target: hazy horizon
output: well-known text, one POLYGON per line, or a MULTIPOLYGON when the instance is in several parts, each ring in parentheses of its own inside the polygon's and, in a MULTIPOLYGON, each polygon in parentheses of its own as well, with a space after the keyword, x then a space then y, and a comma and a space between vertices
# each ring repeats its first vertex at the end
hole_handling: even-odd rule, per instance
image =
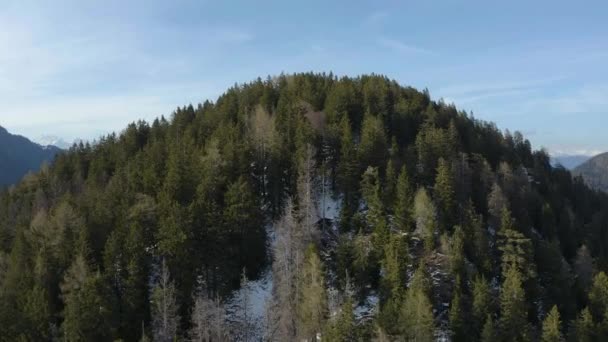
POLYGON ((535 148, 546 147, 552 154, 591 155, 608 150, 608 137, 604 132, 608 119, 605 114, 608 67, 603 63, 608 55, 607 27, 602 16, 608 5, 597 1, 594 6, 580 6, 574 3, 536 2, 514 2, 495 4, 475 1, 459 4, 449 2, 437 7, 431 4, 384 2, 352 5, 345 2, 301 4, 185 1, 173 6, 160 1, 123 3, 111 0, 102 6, 70 1, 48 4, 38 4, 10 1, 0 5, 0 48, 11 53, 0 56, 0 124, 12 132, 36 140, 43 136, 56 136, 69 142, 75 139, 91 140, 105 134, 123 129, 127 123, 141 119, 151 120, 161 115, 169 116, 176 107, 215 99, 230 86, 270 75, 309 71, 355 76, 366 73, 382 74, 419 89, 428 88, 433 99, 443 99, 481 119, 495 122, 501 130, 522 131, 535 148))

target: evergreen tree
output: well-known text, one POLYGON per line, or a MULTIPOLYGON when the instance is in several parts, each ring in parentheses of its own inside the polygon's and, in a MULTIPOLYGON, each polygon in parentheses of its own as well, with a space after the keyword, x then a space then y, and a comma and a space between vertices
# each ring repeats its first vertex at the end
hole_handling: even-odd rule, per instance
POLYGON ((178 307, 175 286, 170 278, 168 269, 164 260, 163 260, 160 271, 160 278, 158 282, 154 287, 152 291, 152 325, 154 341, 169 342, 177 338, 180 318, 178 312, 178 307))
POLYGON ((409 287, 405 293, 399 314, 399 325, 400 333, 404 340, 429 341, 433 341, 434 331, 434 324, 433 309, 430 299, 431 284, 426 270, 426 266, 421 262, 414 274, 409 287))
POLYGON ((496 328, 496 325, 493 320, 491 315, 488 315, 485 320, 482 331, 481 332, 481 336, 480 341, 485 342, 493 342, 499 340, 498 336, 498 332, 496 328))
POLYGON ((78 341, 105 340, 114 338, 117 319, 115 309, 115 305, 111 300, 110 291, 99 274, 89 274, 86 270, 83 275, 82 270, 78 270, 81 266, 76 264, 71 267, 74 278, 66 278, 63 288, 65 301, 64 316, 64 320, 62 326, 65 339, 71 341, 78 341))
POLYGON ((322 331, 327 310, 326 303, 325 285, 321 261, 319 258, 315 247, 311 245, 307 249, 304 261, 302 272, 299 278, 299 286, 300 292, 298 296, 298 322, 297 327, 298 335, 303 339, 314 340, 322 331))
POLYGON ((454 184, 450 166, 444 159, 439 159, 438 164, 434 188, 434 193, 439 211, 440 221, 444 230, 451 228, 454 221, 455 199, 454 184))
POLYGON ((413 220, 413 205, 414 195, 411 187, 406 165, 401 168, 397 182, 396 195, 394 214, 394 221, 397 229, 403 232, 410 232, 414 229, 413 220))
POLYGON ((468 341, 468 335, 464 318, 465 317, 464 306, 461 296, 461 291, 459 283, 460 281, 459 277, 457 277, 456 284, 457 284, 454 290, 452 300, 450 304, 449 315, 450 331, 451 329, 452 339, 454 341, 468 341))
POLYGON ((387 141, 384 128, 380 119, 367 111, 364 118, 361 130, 361 141, 359 145, 359 159, 365 169, 370 166, 375 167, 382 167, 385 165, 385 161, 387 154, 387 141))
POLYGON ((431 302, 430 301, 426 293, 421 288, 409 288, 406 294, 400 315, 400 324, 404 340, 411 341, 433 341, 434 331, 434 322, 431 302))
POLYGON ((604 317, 604 313, 608 305, 608 276, 604 272, 600 272, 593 277, 593 282, 589 294, 589 308, 591 312, 597 321, 601 321, 604 317))
POLYGON ((465 261, 464 250, 464 242, 465 238, 464 233, 460 226, 456 226, 453 233, 451 238, 450 251, 450 266, 454 277, 459 277, 464 275, 464 265, 465 261))
POLYGON ((557 306, 553 306, 553 307, 543 322, 542 327, 542 342, 559 342, 564 340, 561 331, 561 322, 559 312, 557 306))
POLYGON ((588 308, 584 308, 576 319, 573 324, 573 328, 569 335, 569 340, 572 341, 589 342, 593 341, 594 335, 596 328, 590 311, 588 308))
POLYGON ((407 260, 408 256, 406 242, 402 236, 391 234, 388 244, 385 247, 384 258, 382 263, 384 275, 381 282, 384 284, 385 294, 386 297, 399 296, 405 285, 407 260))
POLYGON ((352 134, 351 129, 351 125, 347 116, 344 116, 340 123, 341 132, 340 135, 340 155, 337 173, 337 179, 340 190, 344 193, 346 203, 350 203, 357 189, 359 170, 358 172, 357 156, 352 134))
POLYGON ((381 198, 380 185, 377 168, 369 167, 363 175, 363 178, 361 184, 361 191, 368 208, 367 215, 366 215, 368 224, 371 226, 373 233, 374 250, 381 255, 383 252, 383 246, 385 246, 388 241, 389 233, 388 227, 386 222, 384 206, 381 198))
POLYGON ((516 268, 522 277, 523 282, 536 277, 536 270, 533 261, 533 253, 531 240, 527 238, 521 233, 514 228, 510 212, 505 209, 502 214, 501 227, 499 234, 499 249, 502 253, 501 260, 502 263, 501 267, 504 275, 509 268, 516 268))
POLYGON ((427 192, 424 188, 420 188, 417 192, 414 201, 414 216, 416 220, 416 233, 424 239, 425 247, 427 251, 431 251, 435 248, 436 219, 436 213, 437 211, 427 192))
POLYGON ((500 302, 501 314, 500 321, 501 333, 505 341, 518 341, 523 339, 527 330, 527 314, 524 290, 522 286, 522 276, 516 267, 511 267, 506 270, 505 277, 501 290, 500 297, 500 302))
POLYGON ((481 333, 483 329, 485 321, 492 313, 492 300, 490 292, 490 286, 483 276, 479 276, 474 279, 472 289, 472 315, 473 321, 472 323, 475 331, 481 333))

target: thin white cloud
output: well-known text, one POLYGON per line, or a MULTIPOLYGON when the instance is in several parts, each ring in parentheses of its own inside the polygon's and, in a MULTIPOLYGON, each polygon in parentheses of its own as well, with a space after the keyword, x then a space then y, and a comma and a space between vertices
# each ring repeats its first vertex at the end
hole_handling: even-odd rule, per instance
POLYGON ((415 45, 410 45, 395 39, 385 37, 380 37, 376 42, 381 46, 402 54, 407 54, 409 55, 416 54, 432 55, 436 54, 432 51, 415 45))
POLYGON ((549 148, 549 154, 555 157, 574 156, 586 156, 591 157, 606 152, 606 151, 598 149, 578 148, 559 148, 555 149, 549 148))

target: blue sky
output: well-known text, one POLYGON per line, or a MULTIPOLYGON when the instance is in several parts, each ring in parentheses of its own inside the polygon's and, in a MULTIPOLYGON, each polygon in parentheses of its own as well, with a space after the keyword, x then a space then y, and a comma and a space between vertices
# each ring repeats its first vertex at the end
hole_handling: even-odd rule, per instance
POLYGON ((608 5, 605 1, 356 1, 127 1, 21 1, 3 0, 0 5, 0 124, 11 131, 33 138, 43 135, 57 135, 69 140, 76 138, 91 139, 122 128, 129 122, 142 118, 151 119, 162 114, 168 115, 176 106, 215 98, 229 86, 262 76, 303 71, 332 71, 339 75, 355 75, 372 72, 385 74, 405 85, 429 89, 433 98, 455 103, 458 108, 473 112, 476 117, 496 122, 500 128, 523 131, 536 148, 545 147, 554 153, 594 153, 608 150, 608 5))

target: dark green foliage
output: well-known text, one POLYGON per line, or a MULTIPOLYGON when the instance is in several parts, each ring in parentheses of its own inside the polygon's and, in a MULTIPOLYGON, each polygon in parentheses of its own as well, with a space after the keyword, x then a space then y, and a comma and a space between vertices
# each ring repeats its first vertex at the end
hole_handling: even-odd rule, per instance
POLYGON ((408 174, 407 168, 403 166, 399 175, 396 188, 396 197, 394 207, 394 224, 397 229, 403 232, 410 232, 414 229, 413 204, 414 195, 408 174))
MULTIPOLYGON (((290 220, 293 230, 287 249, 298 251, 282 264, 295 281, 280 287, 294 298, 291 307, 271 308, 292 320, 284 323, 292 339, 298 332, 310 339, 320 331, 324 340, 370 340, 375 333, 380 340, 431 340, 451 330, 453 340, 511 340, 558 339, 567 329, 569 340, 604 340, 608 334, 608 276, 608 195, 590 190, 581 179, 560 168, 552 168, 546 151, 534 151, 520 133, 501 132, 494 124, 477 119, 424 93, 377 75, 337 78, 333 75, 307 73, 281 76, 234 86, 215 101, 177 108, 170 118, 129 124, 121 133, 102 137, 94 144, 80 144, 57 156, 53 162, 9 189, 0 190, 0 340, 125 340, 185 338, 196 324, 224 314, 223 301, 241 285, 241 272, 254 281, 272 260, 267 232, 286 207, 296 210, 290 220), (321 194, 340 200, 340 218, 319 221, 326 208, 318 208, 321 194), (372 296, 379 298, 376 317, 358 317, 355 309, 372 296), (340 310, 333 308, 329 288, 345 292, 352 280, 352 293, 338 300, 340 310), (159 325, 161 315, 171 318, 171 325, 159 325), (161 259, 166 282, 158 282, 161 259), (303 253, 310 242, 314 252, 303 253), (159 302, 171 306, 163 312, 159 302)), ((233 328, 215 320, 218 337, 233 328)))

